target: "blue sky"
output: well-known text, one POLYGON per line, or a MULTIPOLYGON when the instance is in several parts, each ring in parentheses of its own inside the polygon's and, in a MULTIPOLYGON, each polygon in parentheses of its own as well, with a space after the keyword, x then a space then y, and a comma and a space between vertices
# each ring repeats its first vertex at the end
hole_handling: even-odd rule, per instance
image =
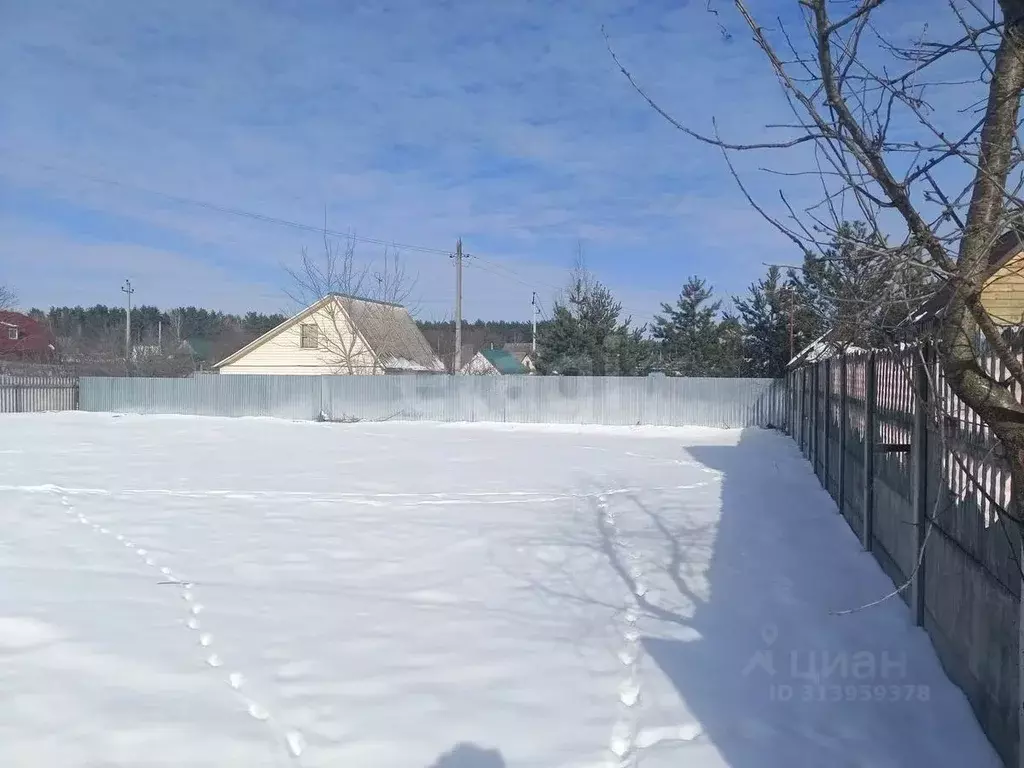
MULTIPOLYGON (((99 3, 43 1, 5 4, 0 39, 0 71, 5 72, 0 109, 0 282, 14 285, 24 305, 119 303, 124 278, 134 281, 137 302, 163 306, 196 305, 232 310, 291 310, 285 266, 295 266, 302 248, 317 249, 319 235, 178 202, 152 192, 318 225, 360 236, 447 250, 461 236, 469 253, 464 292, 466 318, 529 319, 531 290, 549 307, 581 244, 588 265, 634 316, 645 320, 693 274, 707 278, 722 295, 742 292, 771 262, 796 263, 794 247, 749 209, 718 152, 677 132, 640 100, 610 60, 600 28, 604 26, 619 57, 666 108, 696 129, 710 131, 713 116, 724 138, 751 140, 773 135, 761 127, 787 114, 778 86, 729 5, 722 2, 720 18, 705 12, 705 1, 619 0, 394 2, 121 0, 99 3), (731 43, 721 39, 719 19, 735 34, 731 43)), ((403 251, 406 268, 417 275, 412 304, 427 318, 451 318, 455 283, 451 260, 442 254, 403 251)), ((766 159, 746 155, 736 160, 755 193, 773 197, 780 179, 755 172, 766 159)), ((760 0, 751 7, 766 19, 795 12, 795 2, 760 0)), ((360 243, 359 258, 378 259, 382 248, 360 243)))

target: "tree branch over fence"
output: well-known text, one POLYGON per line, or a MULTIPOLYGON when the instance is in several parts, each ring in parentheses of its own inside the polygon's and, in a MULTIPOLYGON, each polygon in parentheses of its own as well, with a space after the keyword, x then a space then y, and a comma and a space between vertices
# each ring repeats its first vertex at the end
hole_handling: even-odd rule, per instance
MULTIPOLYGON (((717 132, 706 136, 681 123, 634 78, 605 38, 613 61, 633 89, 650 107, 685 136, 722 149, 729 172, 752 207, 804 253, 820 252, 822 241, 835 240, 843 228, 845 207, 853 204, 872 230, 868 239, 886 245, 875 253, 868 272, 883 273, 916 261, 931 277, 933 294, 943 296, 944 306, 931 308, 935 324, 926 331, 936 341, 936 353, 949 387, 991 429, 1008 461, 1015 488, 1024 488, 1024 407, 1009 385, 1024 387, 1024 369, 1017 350, 1005 337, 1005 327, 987 309, 982 294, 993 274, 994 247, 1009 232, 1024 231, 1021 163, 1024 155, 1019 142, 1021 96, 1024 91, 1024 0, 999 0, 991 5, 947 0, 948 25, 930 10, 919 36, 889 37, 880 31, 898 27, 883 14, 908 11, 908 4, 863 0, 853 7, 828 0, 792 0, 803 23, 794 35, 779 18, 770 29, 757 20, 745 0, 730 0, 729 4, 747 30, 781 88, 781 101, 796 119, 771 122, 800 133, 778 142, 722 141, 717 132), (732 153, 790 148, 782 182, 793 184, 811 174, 819 179, 821 198, 799 207, 790 202, 808 191, 805 183, 796 194, 779 189, 786 222, 775 216, 766 202, 756 200, 729 157, 732 153), (985 355, 995 355, 1008 380, 997 377, 984 362, 985 355), (931 28, 955 32, 946 43, 924 33, 931 28), (884 227, 903 231, 902 242, 891 243, 884 227), (814 165, 804 172, 793 161, 802 157, 814 165), (833 20, 830 9, 843 6, 842 16, 833 20), (814 147, 813 156, 799 148, 814 147)), ((891 339, 911 340, 925 332, 914 320, 885 329, 891 339)), ((709 7, 720 25, 725 11, 709 7)))

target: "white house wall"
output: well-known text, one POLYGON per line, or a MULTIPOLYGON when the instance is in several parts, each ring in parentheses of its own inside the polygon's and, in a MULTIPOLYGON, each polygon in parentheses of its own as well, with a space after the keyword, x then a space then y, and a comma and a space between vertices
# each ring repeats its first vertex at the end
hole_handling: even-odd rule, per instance
POLYGON ((360 337, 354 333, 340 309, 328 305, 270 338, 234 362, 220 368, 220 374, 332 375, 339 374, 364 375, 384 372, 374 368, 374 357, 360 337), (301 348, 301 326, 305 324, 314 324, 319 328, 320 346, 316 349, 301 348))

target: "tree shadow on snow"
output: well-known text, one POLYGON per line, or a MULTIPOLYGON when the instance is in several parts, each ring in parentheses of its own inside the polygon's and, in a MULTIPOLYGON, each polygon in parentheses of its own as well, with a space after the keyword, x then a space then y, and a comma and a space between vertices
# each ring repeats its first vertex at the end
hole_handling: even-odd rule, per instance
MULTIPOLYGON (((684 449, 694 460, 720 475, 720 500, 695 490, 665 494, 622 494, 608 500, 617 522, 609 523, 597 495, 587 501, 599 548, 610 567, 636 599, 642 656, 642 680, 659 671, 671 682, 692 722, 655 722, 659 726, 699 726, 699 735, 679 750, 715 750, 730 768, 781 768, 795 765, 950 766, 976 763, 984 742, 970 737, 963 746, 933 737, 953 720, 970 716, 955 692, 927 686, 939 670, 926 638, 912 626, 900 601, 844 616, 832 613, 869 602, 892 590, 892 584, 859 548, 855 538, 788 439, 779 433, 745 429, 738 446, 692 445, 684 449), (649 592, 637 587, 642 580, 651 585, 649 592), (642 561, 647 572, 641 574, 634 566, 642 561)), ((680 708, 642 699, 640 705, 649 719, 679 716, 680 708)))
POLYGON ((482 748, 471 743, 465 742, 459 744, 436 759, 428 768, 505 768, 506 765, 499 751, 482 748))

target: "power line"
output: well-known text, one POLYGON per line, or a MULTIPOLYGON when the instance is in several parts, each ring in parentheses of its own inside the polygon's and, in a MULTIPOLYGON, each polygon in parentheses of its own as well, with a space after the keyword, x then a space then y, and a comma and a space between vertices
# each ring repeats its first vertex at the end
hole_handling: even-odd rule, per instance
MULTIPOLYGON (((549 288, 556 291, 561 292, 565 288, 541 281, 537 280, 530 281, 529 278, 524 278, 512 269, 495 260, 472 253, 468 253, 468 257, 476 259, 506 273, 508 277, 532 289, 541 286, 549 288)), ((499 274, 491 270, 484 269, 490 271, 494 274, 499 274)))
POLYGON ((218 204, 189 197, 164 192, 117 180, 59 168, 50 164, 36 162, 37 166, 56 173, 79 177, 94 182, 150 195, 183 204, 190 205, 226 214, 243 217, 262 222, 315 233, 351 239, 360 242, 393 247, 397 249, 441 255, 451 255, 451 250, 441 249, 357 235, 320 226, 311 225, 291 220, 218 204))
MULTIPOLYGON (((483 263, 477 262, 476 263, 470 262, 467 266, 496 276, 507 280, 511 280, 531 289, 535 288, 534 284, 529 283, 515 275, 514 273, 500 272, 494 268, 488 267, 483 263)), ((466 257, 472 257, 472 254, 467 254, 466 257)))
MULTIPOLYGON (((298 222, 292 220, 169 193, 109 178, 58 167, 48 163, 30 163, 53 173, 78 177, 97 183, 142 193, 181 204, 189 205, 229 215, 242 217, 261 222, 314 233, 349 239, 359 242, 393 247, 402 250, 453 257, 451 250, 385 240, 298 222)), ((563 291, 564 287, 526 277, 496 260, 477 254, 463 253, 463 259, 471 259, 491 265, 491 270, 479 263, 474 266, 497 276, 512 280, 532 290, 540 286, 559 292, 563 291)))
MULTIPOLYGON (((454 253, 451 250, 398 242, 358 235, 278 217, 165 192, 109 178, 62 168, 46 163, 33 163, 39 167, 55 173, 78 177, 97 183, 142 193, 179 203, 198 207, 230 215, 243 217, 262 222, 315 233, 347 238, 360 242, 394 247, 403 250, 450 256, 454 253)), ((559 287, 539 281, 526 282, 513 270, 496 261, 475 253, 465 253, 464 257, 478 259, 506 272, 510 277, 532 289, 538 285, 556 290, 563 290, 559 287)))

